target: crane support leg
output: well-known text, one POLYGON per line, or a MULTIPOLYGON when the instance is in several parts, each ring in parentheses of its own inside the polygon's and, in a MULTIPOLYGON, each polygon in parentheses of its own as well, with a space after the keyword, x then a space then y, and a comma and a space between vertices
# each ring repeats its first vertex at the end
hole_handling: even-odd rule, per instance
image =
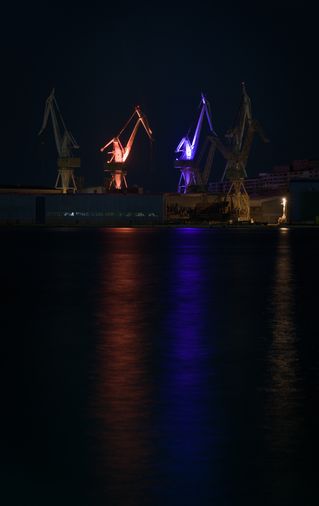
POLYGON ((58 174, 55 186, 56 189, 62 189, 62 193, 66 194, 67 193, 71 190, 74 194, 77 190, 77 188, 74 176, 73 169, 62 169, 62 168, 58 170, 58 174))
POLYGON ((192 185, 196 185, 197 183, 195 172, 192 168, 185 168, 181 169, 181 173, 178 185, 178 193, 187 193, 188 188, 192 185))
POLYGON ((242 221, 250 221, 250 201, 249 196, 246 190, 242 178, 237 180, 233 180, 230 187, 226 197, 226 200, 228 204, 230 214, 232 219, 237 222, 242 221))
POLYGON ((111 172, 111 180, 110 180, 108 189, 110 190, 113 188, 117 190, 122 190, 123 188, 127 189, 128 187, 126 177, 127 172, 120 170, 122 169, 117 169, 113 171, 109 171, 111 172))

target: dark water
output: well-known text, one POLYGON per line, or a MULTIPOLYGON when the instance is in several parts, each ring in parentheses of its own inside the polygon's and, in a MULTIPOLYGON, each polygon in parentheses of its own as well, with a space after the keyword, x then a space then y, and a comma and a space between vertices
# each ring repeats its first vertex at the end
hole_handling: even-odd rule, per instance
POLYGON ((319 230, 174 229, 25 229, 9 230, 1 229, 1 422, 1 504, 26 505, 277 505, 318 505, 319 431, 318 256, 319 230))

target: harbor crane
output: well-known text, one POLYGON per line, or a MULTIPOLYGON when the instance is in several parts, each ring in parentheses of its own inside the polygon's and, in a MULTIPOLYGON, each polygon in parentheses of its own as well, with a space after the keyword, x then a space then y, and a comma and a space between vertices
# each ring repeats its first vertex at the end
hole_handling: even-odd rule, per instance
POLYGON ((54 87, 46 101, 43 122, 38 135, 41 135, 45 129, 47 125, 50 114, 51 116, 55 141, 58 154, 58 158, 57 162, 58 168, 58 174, 55 185, 55 189, 61 189, 64 194, 70 191, 76 192, 77 188, 74 176, 74 169, 80 167, 80 158, 73 156, 73 149, 79 149, 79 145, 78 145, 70 131, 67 129, 55 97, 55 90, 54 87))
POLYGON ((108 189, 114 188, 119 191, 123 188, 127 188, 127 183, 126 178, 127 172, 123 169, 124 165, 130 154, 138 129, 141 124, 143 126, 150 140, 153 141, 152 135, 152 131, 149 126, 147 118, 142 112, 139 106, 136 106, 132 114, 124 126, 116 137, 114 137, 99 150, 103 153, 108 147, 112 145, 112 150, 107 153, 112 157, 106 162, 110 168, 104 171, 111 173, 111 178, 108 189), (134 126, 125 147, 119 138, 132 122, 136 115, 134 126))
POLYGON ((222 178, 222 182, 226 179, 230 181, 230 186, 226 198, 230 208, 230 211, 236 221, 250 221, 250 212, 249 197, 244 184, 244 180, 247 176, 246 167, 253 140, 255 133, 259 134, 263 142, 269 142, 264 133, 258 121, 252 118, 251 105, 251 101, 246 91, 245 83, 243 81, 242 86, 242 96, 240 105, 235 122, 234 127, 227 132, 226 137, 228 140, 228 146, 224 146, 215 138, 211 138, 212 144, 217 146, 226 160, 226 166, 222 178))
POLYGON ((213 147, 210 149, 204 171, 202 173, 199 168, 200 163, 204 155, 204 149, 198 154, 199 140, 204 118, 206 116, 209 128, 211 134, 216 135, 213 128, 210 104, 202 93, 201 95, 201 101, 199 105, 200 110, 199 115, 192 139, 191 138, 191 128, 188 132, 186 136, 182 138, 175 151, 177 156, 174 167, 180 169, 180 177, 178 185, 178 193, 187 193, 192 186, 202 186, 207 184, 208 179, 214 153, 213 147))

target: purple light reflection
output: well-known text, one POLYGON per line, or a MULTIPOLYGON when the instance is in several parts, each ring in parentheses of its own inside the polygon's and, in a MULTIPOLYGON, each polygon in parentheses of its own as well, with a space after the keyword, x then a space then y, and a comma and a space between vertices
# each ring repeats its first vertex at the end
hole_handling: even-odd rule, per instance
POLYGON ((202 233, 202 230, 200 228, 194 227, 181 227, 176 229, 176 233, 194 234, 198 234, 202 233))
MULTIPOLYGON (((200 360, 202 356, 202 346, 201 339, 202 331, 201 285, 202 283, 200 264, 200 259, 194 250, 188 251, 187 245, 184 245, 178 256, 178 267, 176 271, 176 282, 175 302, 171 316, 171 327, 174 331, 174 339, 172 343, 172 352, 175 357, 177 367, 175 369, 174 376, 178 383, 181 378, 185 379, 189 375, 193 376, 194 372, 197 371, 195 376, 200 377, 200 360), (183 364, 183 360, 191 360, 189 364, 183 364)), ((191 236, 199 233, 198 229, 189 228, 179 230, 187 236, 191 236)), ((190 383, 189 379, 185 382, 190 383)))
POLYGON ((165 431, 165 446, 166 460, 169 464, 168 471, 170 480, 175 480, 177 488, 182 487, 187 490, 187 494, 195 503, 198 490, 203 491, 208 482, 207 474, 211 472, 208 462, 210 455, 207 450, 211 436, 211 424, 207 423, 209 406, 207 351, 205 340, 205 323, 204 319, 205 295, 205 269, 203 263, 203 253, 198 235, 204 231, 194 228, 176 229, 176 239, 170 281, 170 309, 166 324, 168 342, 166 351, 167 357, 165 367, 165 390, 164 408, 162 414, 165 431))

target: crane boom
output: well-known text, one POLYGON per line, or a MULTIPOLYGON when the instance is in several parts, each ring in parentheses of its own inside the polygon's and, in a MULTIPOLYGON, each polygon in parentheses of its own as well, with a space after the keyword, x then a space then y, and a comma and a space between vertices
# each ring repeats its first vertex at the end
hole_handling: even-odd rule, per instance
POLYGON ((125 161, 129 155, 130 152, 134 142, 137 131, 140 125, 144 125, 143 126, 150 140, 152 140, 152 132, 149 126, 146 118, 142 113, 138 105, 135 109, 135 110, 138 116, 138 119, 136 123, 130 136, 124 151, 123 159, 124 163, 125 161))
POLYGON ((237 150, 239 152, 241 149, 246 126, 250 124, 252 120, 251 101, 246 91, 245 83, 242 81, 242 93, 241 102, 237 114, 234 127, 226 133, 226 137, 229 141, 232 146, 233 150, 237 150))
POLYGON ((56 113, 54 108, 55 98, 54 94, 56 90, 53 88, 49 96, 46 101, 45 108, 44 116, 42 126, 38 134, 41 135, 46 128, 50 113, 51 115, 52 123, 54 135, 56 146, 59 156, 61 156, 62 146, 62 138, 57 119, 56 113))
POLYGON ((247 175, 246 167, 254 136, 257 131, 264 142, 270 142, 266 138, 258 122, 253 119, 251 109, 251 102, 245 87, 245 83, 242 83, 242 96, 234 127, 226 133, 226 137, 229 141, 229 145, 225 148, 222 146, 218 146, 223 155, 226 160, 226 164, 222 179, 223 182, 225 176, 230 182, 230 186, 226 198, 230 211, 237 220, 250 220, 250 214, 249 196, 245 188, 244 180, 247 175))
POLYGON ((186 136, 182 138, 175 151, 177 155, 175 163, 175 167, 179 169, 181 174, 178 185, 178 193, 185 193, 188 191, 194 186, 198 188, 206 185, 208 180, 214 155, 213 149, 209 149, 208 158, 203 172, 201 172, 199 167, 204 155, 205 149, 208 143, 207 138, 205 145, 198 154, 199 141, 204 119, 206 117, 208 123, 210 134, 217 137, 216 133, 214 131, 210 106, 203 93, 201 95, 201 101, 199 105, 200 110, 193 136, 190 135, 191 129, 188 132, 186 136))
POLYGON ((180 154, 178 160, 192 160, 195 158, 198 146, 199 139, 205 113, 207 119, 210 131, 214 133, 211 116, 210 106, 203 93, 201 94, 200 111, 192 141, 190 139, 190 129, 186 136, 182 138, 175 151, 175 152, 180 154))
POLYGON ((45 128, 46 128, 49 116, 51 114, 52 123, 54 135, 56 146, 59 156, 67 157, 71 155, 71 149, 78 149, 79 147, 73 136, 66 127, 64 120, 57 103, 55 96, 55 89, 53 88, 49 96, 46 101, 44 116, 42 126, 40 130, 38 135, 41 135, 45 128), (59 121, 62 126, 64 130, 62 136, 60 128, 59 121))
POLYGON ((149 126, 146 118, 141 111, 140 107, 136 106, 133 113, 118 135, 105 144, 100 150, 102 152, 109 146, 113 143, 113 151, 109 152, 112 156, 107 162, 108 163, 114 162, 117 163, 124 163, 127 159, 129 155, 133 145, 139 126, 142 124, 150 140, 152 140, 152 131, 149 126), (135 115, 136 113, 138 117, 128 140, 125 146, 123 146, 120 140, 120 135, 124 132, 135 115))
POLYGON ((44 115, 42 125, 38 135, 41 135, 45 129, 47 125, 50 114, 51 115, 54 137, 58 155, 58 175, 55 187, 63 189, 63 193, 67 193, 68 190, 76 191, 76 185, 73 172, 75 168, 80 167, 80 159, 73 157, 72 152, 73 149, 79 149, 79 146, 75 140, 71 132, 67 129, 55 97, 55 91, 54 87, 46 101, 44 115))
POLYGON ((127 189, 126 174, 122 168, 129 156, 138 130, 141 124, 143 126, 150 140, 153 141, 152 135, 152 131, 149 126, 146 116, 142 112, 139 106, 136 106, 132 114, 119 133, 116 137, 114 137, 103 146, 99 151, 104 152, 112 144, 112 150, 107 152, 111 156, 109 160, 107 160, 107 164, 110 164, 111 169, 106 169, 106 172, 111 172, 111 180, 109 184, 109 190, 113 185, 116 190, 121 190, 123 186, 127 189), (137 117, 130 135, 125 145, 122 144, 120 137, 128 127, 136 114, 137 117))

